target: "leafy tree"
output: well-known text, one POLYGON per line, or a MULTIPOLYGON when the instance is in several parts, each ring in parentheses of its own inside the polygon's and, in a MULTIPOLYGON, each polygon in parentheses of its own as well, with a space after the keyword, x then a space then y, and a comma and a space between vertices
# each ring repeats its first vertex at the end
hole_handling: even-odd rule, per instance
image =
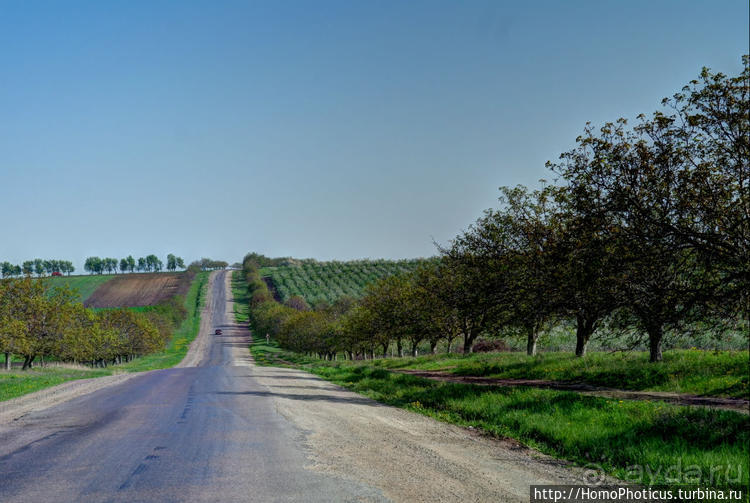
POLYGON ((149 272, 153 271, 158 272, 163 268, 163 264, 161 260, 155 255, 152 254, 145 257, 146 267, 149 272))
POLYGON ((121 272, 124 273, 129 270, 130 265, 129 264, 127 258, 122 258, 119 263, 119 267, 121 272))
POLYGON ((32 275, 34 272, 34 261, 30 260, 26 261, 24 261, 22 265, 23 273, 25 275, 32 275))
POLYGON ((135 269, 136 265, 136 261, 130 254, 127 258, 128 270, 132 273, 135 269))
POLYGON ((103 271, 103 260, 99 257, 94 256, 92 257, 88 257, 85 261, 84 266, 84 270, 93 274, 101 274, 103 271))
POLYGON ((652 362, 662 358, 662 345, 665 328, 680 326, 706 302, 718 285, 718 277, 699 260, 695 250, 685 245, 674 233, 666 232, 664 222, 681 220, 685 214, 675 195, 678 188, 676 169, 684 162, 683 152, 668 142, 652 142, 642 134, 647 124, 633 131, 626 130, 626 121, 622 119, 615 123, 606 124, 598 132, 589 126, 579 140, 579 147, 574 155, 588 161, 569 163, 563 173, 574 194, 586 193, 591 205, 580 207, 595 217, 605 217, 608 231, 606 237, 618 262, 616 272, 619 303, 634 315, 637 325, 648 334, 652 362), (582 189, 587 185, 593 189, 582 189))
POLYGON ((44 261, 41 259, 34 259, 34 268, 35 272, 39 278, 40 277, 43 276, 45 272, 44 261))
POLYGON ((9 262, 5 261, 0 264, 0 274, 1 272, 3 278, 5 278, 9 277, 13 275, 14 269, 14 265, 9 262))

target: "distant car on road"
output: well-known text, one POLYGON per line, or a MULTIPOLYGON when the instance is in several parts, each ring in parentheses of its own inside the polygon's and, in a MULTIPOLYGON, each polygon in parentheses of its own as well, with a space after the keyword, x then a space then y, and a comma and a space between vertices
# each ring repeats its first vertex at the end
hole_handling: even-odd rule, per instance
POLYGON ((215 331, 215 335, 222 335, 222 330, 220 329, 216 329, 215 331))
POLYGON ((53 272, 52 272, 51 276, 56 276, 54 277, 63 276, 61 272, 57 271, 53 272))

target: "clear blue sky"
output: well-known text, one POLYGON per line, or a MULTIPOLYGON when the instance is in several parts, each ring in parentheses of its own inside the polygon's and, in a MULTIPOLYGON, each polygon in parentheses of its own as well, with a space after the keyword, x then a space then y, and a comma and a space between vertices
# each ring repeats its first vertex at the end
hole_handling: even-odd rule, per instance
POLYGON ((70 259, 80 268, 87 255, 115 256, 176 253, 190 261, 203 255, 235 262, 248 251, 324 259, 424 257, 435 253, 432 239, 445 243, 497 202, 499 185, 533 185, 548 175, 543 164, 573 146, 586 121, 600 122, 656 109, 661 98, 677 91, 705 66, 732 74, 741 71, 741 54, 748 52, 748 1, 498 1, 191 1, 0 1, 0 260, 20 261, 34 257, 70 259))

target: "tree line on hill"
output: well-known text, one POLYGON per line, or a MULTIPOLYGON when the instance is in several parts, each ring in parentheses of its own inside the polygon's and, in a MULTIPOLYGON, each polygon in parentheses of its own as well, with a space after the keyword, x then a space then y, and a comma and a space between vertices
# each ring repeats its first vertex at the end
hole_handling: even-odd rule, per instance
POLYGON ((228 267, 228 262, 219 260, 215 260, 205 257, 198 260, 190 263, 187 269, 205 271, 224 269, 228 267))
POLYGON ((750 58, 743 56, 744 71, 733 77, 705 69, 679 92, 662 101, 663 108, 649 116, 641 114, 633 128, 623 118, 596 129, 588 123, 574 148, 547 165, 557 182, 532 191, 522 186, 501 188, 500 208, 491 209, 446 246, 439 246, 439 258, 408 274, 388 277, 372 285, 361 300, 345 299, 310 310, 302 298, 289 299, 286 305, 275 303, 257 270, 270 260, 251 253, 243 264, 251 295, 251 315, 256 331, 273 335, 285 348, 330 357, 338 353, 371 357, 395 342, 401 355, 406 342, 413 350, 426 340, 434 351, 439 340, 463 339, 463 351, 470 352, 478 336, 524 337, 529 355, 536 354, 540 333, 562 320, 572 320, 576 327, 576 355, 585 356, 587 344, 605 326, 630 331, 633 340, 647 342, 651 361, 661 361, 665 332, 699 326, 701 330, 748 330, 750 305, 750 58))
POLYGON ((2 278, 17 277, 24 275, 31 275, 35 274, 40 277, 45 275, 60 274, 65 274, 69 275, 76 270, 71 261, 48 259, 34 259, 25 261, 20 265, 15 265, 7 261, 0 263, 0 271, 2 278))
POLYGON ((37 281, 28 276, 22 279, 5 279, 0 282, 0 352, 5 355, 4 368, 10 371, 12 354, 23 357, 23 370, 30 368, 37 359, 52 358, 62 361, 105 367, 108 362, 118 363, 163 349, 172 333, 187 315, 181 296, 176 296, 143 313, 125 309, 116 309, 97 311, 86 308, 77 300, 77 294, 67 286, 52 288, 46 280, 37 281))
MULTIPOLYGON (((117 273, 118 268, 123 273, 128 272, 132 273, 136 271, 141 272, 159 272, 164 268, 164 264, 155 254, 151 254, 145 257, 141 257, 136 260, 132 255, 121 259, 111 258, 89 257, 85 260, 84 269, 92 274, 117 273)), ((170 253, 167 257, 166 269, 170 271, 174 271, 178 269, 185 269, 185 265, 183 259, 170 253)))
MULTIPOLYGON (((164 269, 164 264, 156 255, 150 255, 136 259, 130 255, 119 260, 114 258, 102 258, 95 256, 86 258, 84 265, 84 270, 92 274, 117 273, 119 267, 119 272, 158 272, 164 269)), ((35 259, 26 261, 19 265, 15 265, 7 261, 0 263, 0 275, 4 278, 27 276, 35 275, 41 277, 48 275, 69 275, 75 271, 72 261, 58 260, 35 259)), ((167 271, 175 271, 179 269, 187 269, 183 259, 170 253, 167 257, 166 267, 167 271)), ((198 264, 197 267, 204 271, 202 262, 193 262, 191 266, 198 264)))

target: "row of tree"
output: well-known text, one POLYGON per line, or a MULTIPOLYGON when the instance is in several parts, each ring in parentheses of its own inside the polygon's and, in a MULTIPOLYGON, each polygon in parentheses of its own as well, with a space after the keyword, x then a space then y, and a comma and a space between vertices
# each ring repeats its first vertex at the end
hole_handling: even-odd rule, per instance
MULTIPOLYGON (((164 264, 155 254, 150 255, 136 259, 131 255, 125 258, 119 260, 115 258, 102 258, 94 256, 86 259, 84 265, 84 270, 92 274, 117 273, 118 265, 120 272, 159 272, 164 268, 164 264)), ((174 271, 178 269, 185 269, 185 265, 183 259, 172 254, 168 254, 166 268, 170 271, 174 271)))
POLYGON ((228 262, 219 260, 215 260, 205 257, 193 262, 188 266, 189 269, 205 271, 216 270, 224 269, 228 267, 228 262))
POLYGON ((750 62, 745 55, 743 73, 731 77, 704 69, 699 77, 663 103, 663 109, 649 116, 642 115, 631 129, 624 118, 596 129, 588 124, 573 150, 562 154, 558 162, 548 164, 558 182, 533 192, 523 187, 501 188, 500 208, 490 210, 446 247, 439 247, 440 258, 409 274, 387 278, 372 286, 356 305, 349 300, 311 312, 303 306, 284 306, 273 303, 263 281, 257 276, 257 257, 245 263, 252 295, 251 306, 256 329, 275 335, 287 348, 328 355, 341 351, 373 355, 378 346, 386 350, 393 340, 401 353, 404 340, 413 348, 426 340, 434 350, 438 340, 462 337, 466 353, 479 336, 524 336, 530 356, 536 353, 540 332, 563 320, 576 322, 577 355, 584 356, 588 342, 604 324, 633 332, 635 341, 643 337, 649 345, 651 361, 660 361, 665 331, 683 330, 700 321, 702 329, 747 329, 750 310, 750 62))
POLYGON ((39 277, 56 273, 69 275, 76 270, 71 261, 48 259, 34 259, 25 261, 20 265, 15 265, 7 261, 0 263, 0 271, 2 278, 17 277, 25 275, 29 276, 35 274, 39 277))
POLYGON ((7 279, 0 281, 0 353, 5 353, 5 368, 10 369, 11 355, 15 354, 23 357, 23 370, 29 368, 37 358, 54 358, 58 360, 104 366, 109 362, 120 362, 162 349, 179 321, 186 315, 179 298, 175 298, 149 312, 141 313, 125 309, 117 309, 98 312, 84 307, 77 299, 77 294, 66 286, 51 288, 47 282, 27 277, 22 279, 7 279))

